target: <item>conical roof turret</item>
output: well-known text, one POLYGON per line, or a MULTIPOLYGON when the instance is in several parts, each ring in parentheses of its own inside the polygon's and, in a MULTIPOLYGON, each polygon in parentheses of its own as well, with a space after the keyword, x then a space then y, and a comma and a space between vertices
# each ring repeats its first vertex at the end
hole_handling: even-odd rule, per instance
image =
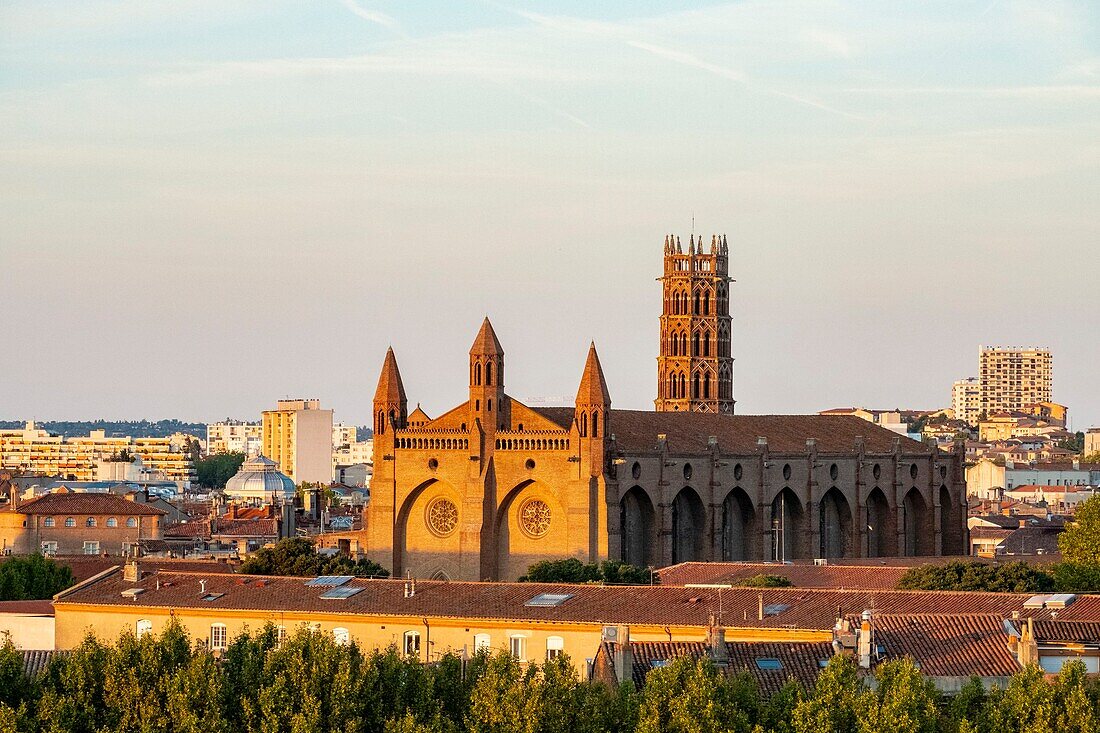
POLYGON ((379 379, 374 399, 375 403, 406 403, 406 395, 392 346, 387 351, 379 379))
POLYGON ((486 317, 471 347, 470 352, 471 355, 503 355, 504 351, 495 333, 491 323, 487 317, 486 317))
POLYGON ((611 400, 602 368, 594 342, 591 342, 588 354, 576 400, 576 405, 610 405, 611 400))

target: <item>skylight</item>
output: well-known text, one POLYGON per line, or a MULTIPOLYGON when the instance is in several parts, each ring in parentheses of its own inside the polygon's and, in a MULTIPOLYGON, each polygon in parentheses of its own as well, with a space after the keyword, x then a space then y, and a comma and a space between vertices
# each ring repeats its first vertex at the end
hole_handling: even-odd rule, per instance
POLYGON ((339 587, 331 588, 322 593, 320 598, 325 599, 346 599, 362 591, 362 587, 345 586, 347 587, 339 587))
POLYGON ((321 576, 306 582, 306 586, 321 587, 337 587, 343 585, 352 580, 356 576, 321 576))
POLYGON ((545 593, 535 596, 524 604, 529 607, 556 607, 573 597, 573 594, 561 593, 545 593))
POLYGON ((650 660, 650 664, 651 668, 659 668, 666 667, 669 663, 667 659, 654 659, 650 660))
POLYGON ((777 615, 789 609, 791 605, 779 603, 780 604, 771 604, 764 606, 764 614, 767 616, 772 616, 777 615))
POLYGON ((220 598, 226 594, 223 593, 210 593, 202 596, 201 600, 207 602, 211 602, 216 600, 220 598))
POLYGON ((782 664, 780 660, 776 658, 757 658, 755 661, 758 668, 762 670, 778 670, 782 669, 782 664))

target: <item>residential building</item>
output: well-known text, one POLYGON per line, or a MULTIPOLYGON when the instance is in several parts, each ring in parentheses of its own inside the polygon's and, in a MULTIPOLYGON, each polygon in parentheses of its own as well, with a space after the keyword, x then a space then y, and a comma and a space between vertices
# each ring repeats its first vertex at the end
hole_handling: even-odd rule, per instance
POLYGON ((1088 455, 1100 452, 1100 427, 1092 427, 1085 432, 1084 445, 1084 455, 1088 455))
POLYGON ((143 502, 110 494, 99 494, 55 492, 24 503, 12 494, 6 505, 0 505, 0 550, 20 554, 42 553, 52 555, 61 554, 120 555, 144 540, 162 539, 164 511, 143 502))
POLYGON ((981 413, 981 389, 979 377, 967 377, 953 383, 952 394, 952 408, 955 419, 961 420, 972 426, 977 424, 981 413))
POLYGON ((341 423, 337 423, 333 425, 332 434, 332 445, 334 450, 346 446, 356 444, 357 440, 357 427, 353 425, 345 425, 341 423))
POLYGON ((195 469, 190 454, 180 440, 169 438, 157 438, 107 437, 104 430, 94 430, 86 437, 63 438, 38 429, 32 420, 21 430, 0 430, 0 468, 35 474, 57 475, 70 480, 89 481, 112 477, 118 469, 106 464, 117 463, 132 463, 134 457, 140 459, 140 465, 131 471, 136 480, 155 480, 159 478, 175 482, 180 490, 187 490, 195 477, 195 469))
MULTIPOLYGON (((1074 655, 1069 644, 1030 656, 1030 636, 1023 634, 1024 657, 1020 657, 1021 630, 1004 621, 1018 621, 1037 636, 1040 621, 1074 622, 1078 631, 1100 622, 1100 596, 1050 596, 1021 593, 960 593, 884 590, 573 585, 532 583, 471 583, 399 579, 265 577, 143 570, 140 561, 103 573, 60 593, 54 602, 57 649, 73 649, 90 630, 102 639, 116 639, 123 631, 160 633, 172 620, 215 650, 221 650, 246 629, 255 631, 269 624, 288 633, 304 627, 330 635, 341 643, 354 641, 365 651, 394 646, 409 657, 432 663, 447 653, 470 653, 481 649, 510 651, 522 664, 538 663, 565 653, 581 675, 587 675, 590 659, 595 664, 604 643, 662 643, 668 653, 681 643, 736 644, 726 661, 758 651, 736 665, 774 671, 777 656, 783 669, 818 669, 834 653, 857 654, 866 675, 880 659, 909 654, 943 691, 965 683, 971 675, 1005 678, 1045 652, 1050 669, 1075 656, 1097 655, 1089 643, 1074 655), (864 619, 873 627, 877 645, 857 633, 864 619)), ((659 663, 671 658, 666 654, 652 657, 659 663)), ((1062 634, 1046 632, 1051 641, 1062 634)))
POLYGON ((55 646, 55 627, 53 606, 50 600, 12 601, 0 601, 0 640, 9 639, 18 650, 53 650, 55 646))
POLYGON ((1043 402, 1052 402, 1052 355, 1050 349, 1029 347, 1009 347, 981 346, 979 352, 979 376, 981 391, 980 410, 987 415, 997 412, 1021 410, 1026 406, 1043 402))
POLYGON ((233 453, 243 453, 247 458, 261 453, 263 436, 261 422, 251 423, 227 418, 222 422, 207 424, 207 450, 208 454, 233 453))
POLYGON ((1100 464, 1085 464, 1075 461, 1020 463, 1009 461, 996 461, 983 457, 973 465, 966 468, 967 494, 983 499, 1001 499, 1004 493, 1024 485, 1063 486, 1080 486, 1097 485, 1100 480, 1100 464))
POLYGON ((297 485, 305 482, 327 484, 331 482, 333 475, 332 453, 333 447, 333 411, 321 409, 319 400, 313 399, 279 400, 276 409, 262 412, 262 453, 278 464, 279 470, 288 475, 297 485))

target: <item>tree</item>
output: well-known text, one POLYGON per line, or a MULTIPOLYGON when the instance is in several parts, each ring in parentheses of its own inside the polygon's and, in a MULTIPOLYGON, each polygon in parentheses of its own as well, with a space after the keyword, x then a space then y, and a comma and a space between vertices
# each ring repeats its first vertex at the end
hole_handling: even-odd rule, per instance
POLYGON ((752 722, 747 713, 737 705, 732 689, 711 660, 684 656, 676 659, 668 665, 651 671, 641 692, 637 733, 717 733, 721 731, 750 731, 752 722))
POLYGON ((650 585, 653 575, 649 569, 633 566, 618 560, 610 560, 599 563, 582 563, 577 557, 561 560, 549 560, 541 561, 530 566, 526 574, 520 578, 520 582, 569 583, 579 584, 584 583, 597 583, 639 585, 650 585))
POLYGON ((262 548, 254 553, 241 564, 238 571, 243 574, 311 577, 325 575, 350 575, 360 577, 388 577, 389 573, 386 569, 370 560, 363 558, 355 560, 343 555, 329 557, 318 553, 310 540, 296 537, 281 540, 273 547, 262 548))
POLYGON ((866 692, 858 675, 854 661, 847 656, 833 656, 819 676, 813 693, 795 707, 793 717, 793 730, 797 733, 855 733, 857 729, 857 711, 861 706, 866 692))
POLYGON ((1053 726, 1056 718, 1054 688, 1044 680, 1042 669, 1033 664, 1012 676, 1006 689, 993 691, 986 707, 986 714, 979 728, 994 733, 1003 731, 1017 733, 1048 733, 1059 729, 1053 726))
POLYGON ((1072 522, 1058 538, 1059 548, 1065 561, 1085 565, 1100 565, 1100 496, 1094 496, 1077 506, 1072 522))
POLYGON ((1100 564, 1084 564, 1068 562, 1062 562, 1051 566, 1051 573, 1054 580, 1054 590, 1059 592, 1076 593, 1093 593, 1100 592, 1100 564))
POLYGON ((71 569, 67 566, 39 555, 13 556, 0 565, 0 601, 23 600, 44 600, 73 585, 74 581, 71 569))
POLYGON ((1083 431, 1078 431, 1071 437, 1058 442, 1057 447, 1076 453, 1081 453, 1084 449, 1084 441, 1085 435, 1083 431))
POLYGON ((212 454, 195 462, 196 480, 199 485, 209 489, 224 489, 228 480, 238 472, 245 459, 244 454, 239 452, 212 454))
POLYGON ((911 659, 907 657, 882 663, 875 671, 877 686, 875 690, 863 696, 863 704, 858 707, 859 733, 937 733, 939 718, 937 707, 937 694, 933 683, 922 675, 911 659))
POLYGON ((757 575, 743 579, 737 585, 744 587, 767 588, 792 587, 793 583, 788 577, 780 575, 770 574, 757 574, 757 575))
POLYGON ((0 704, 6 704, 14 710, 30 699, 32 687, 25 674, 22 655, 15 647, 9 636, 1 636, 0 641, 0 704))
POLYGON ((942 565, 925 565, 908 569, 898 583, 898 589, 909 590, 969 591, 1032 593, 1053 590, 1054 581, 1050 574, 1019 561, 1000 565, 994 565, 973 561, 952 561, 942 565))

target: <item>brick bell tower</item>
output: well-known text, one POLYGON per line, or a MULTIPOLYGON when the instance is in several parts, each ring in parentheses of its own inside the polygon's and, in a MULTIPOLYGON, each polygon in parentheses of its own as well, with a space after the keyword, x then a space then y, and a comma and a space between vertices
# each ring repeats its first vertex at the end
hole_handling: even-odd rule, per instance
POLYGON ((678 237, 670 235, 665 238, 663 275, 659 279, 663 285, 663 310, 660 320, 660 347, 658 361, 658 396, 654 403, 657 411, 688 411, 727 414, 734 414, 733 381, 733 359, 731 355, 731 321, 729 310, 728 247, 725 236, 712 235, 709 250, 704 251, 703 237, 690 236, 688 251, 684 252, 678 237))

